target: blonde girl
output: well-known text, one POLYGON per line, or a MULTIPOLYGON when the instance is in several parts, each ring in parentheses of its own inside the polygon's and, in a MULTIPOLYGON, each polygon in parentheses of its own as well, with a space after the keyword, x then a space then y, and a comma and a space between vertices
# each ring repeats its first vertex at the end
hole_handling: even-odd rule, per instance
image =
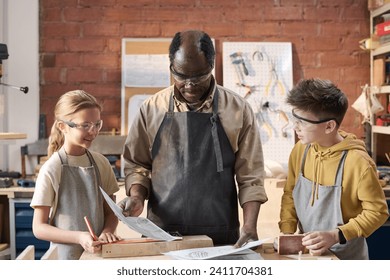
POLYGON ((31 205, 34 209, 33 226, 33 233, 39 239, 50 241, 57 246, 60 259, 79 259, 84 250, 93 253, 101 251, 101 244, 121 239, 114 234, 118 220, 103 198, 99 187, 103 188, 107 194, 113 198, 113 194, 119 190, 115 176, 109 162, 103 155, 88 150, 93 141, 97 136, 103 124, 100 116, 102 107, 93 96, 80 89, 63 94, 59 99, 54 109, 55 119, 49 139, 48 154, 49 158, 41 168, 37 178, 36 185, 31 205), (98 236, 98 240, 94 240, 90 234, 84 220, 84 216, 87 216, 91 223, 93 229, 98 236))

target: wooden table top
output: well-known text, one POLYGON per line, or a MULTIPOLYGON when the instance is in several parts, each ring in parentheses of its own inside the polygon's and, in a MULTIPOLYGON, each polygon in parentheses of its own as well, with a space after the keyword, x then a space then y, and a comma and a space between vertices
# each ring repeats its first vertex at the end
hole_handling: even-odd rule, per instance
MULTIPOLYGON (((124 257, 106 258, 102 258, 101 253, 91 254, 93 253, 84 252, 80 258, 80 260, 172 260, 172 258, 168 256, 164 255, 143 256, 135 257, 124 257)), ((279 255, 273 248, 273 243, 265 243, 260 246, 255 251, 265 260, 298 260, 299 256, 297 255, 291 255, 287 256, 283 255, 279 255)), ((320 256, 312 256, 309 254, 302 254, 300 260, 339 260, 336 256, 329 252, 330 253, 320 256)))
MULTIPOLYGON (((30 198, 33 196, 34 190, 36 188, 14 186, 16 187, 2 188, 0 188, 0 195, 5 195, 9 198, 30 198)), ((16 180, 18 179, 13 179, 16 180)))

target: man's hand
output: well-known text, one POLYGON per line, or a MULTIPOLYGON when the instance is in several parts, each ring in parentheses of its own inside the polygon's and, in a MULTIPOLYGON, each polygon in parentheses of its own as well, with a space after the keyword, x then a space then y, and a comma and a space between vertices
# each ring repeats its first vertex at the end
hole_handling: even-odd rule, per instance
POLYGON ((257 223, 258 215, 260 208, 260 203, 256 201, 250 201, 243 204, 243 216, 244 222, 240 232, 240 236, 238 240, 234 246, 238 248, 242 246, 246 243, 250 241, 254 241, 258 240, 257 227, 257 223))
POLYGON ((127 217, 130 216, 138 216, 143 212, 144 206, 144 199, 138 196, 130 196, 132 197, 127 197, 122 200, 117 204, 123 211, 123 215, 127 217))
POLYGON ((302 240, 302 245, 307 247, 312 255, 317 255, 315 256, 321 255, 326 252, 330 247, 339 242, 338 233, 338 229, 334 229, 336 230, 328 231, 319 231, 306 233, 302 240))
POLYGON ((234 246, 235 248, 239 248, 248 242, 254 241, 258 240, 258 236, 256 228, 245 227, 245 225, 244 225, 241 230, 239 239, 238 240, 234 246))

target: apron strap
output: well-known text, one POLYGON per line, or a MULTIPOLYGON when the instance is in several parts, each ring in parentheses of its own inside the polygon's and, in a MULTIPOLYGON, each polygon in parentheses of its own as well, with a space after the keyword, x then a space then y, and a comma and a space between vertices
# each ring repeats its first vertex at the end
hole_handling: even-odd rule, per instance
POLYGON ((220 172, 219 173, 223 171, 223 159, 218 134, 217 123, 219 118, 218 117, 218 96, 219 92, 217 87, 214 95, 213 102, 213 113, 210 119, 212 126, 211 130, 212 134, 213 141, 217 164, 217 172, 220 172))
POLYGON ((170 94, 169 104, 168 113, 170 113, 170 114, 174 112, 174 106, 173 91, 171 95, 170 94))
MULTIPOLYGON (((101 188, 102 184, 102 183, 99 169, 94 159, 93 158, 91 153, 86 148, 86 153, 89 159, 92 166, 94 167, 96 174, 98 184, 101 188)), ((68 164, 68 159, 64 148, 62 147, 58 152, 58 154, 62 164, 68 164)))
POLYGON ((308 144, 305 149, 302 159, 301 164, 301 168, 300 173, 303 174, 303 173, 305 162, 306 157, 309 149, 311 145, 309 144, 308 144))
POLYGON ((343 170, 346 157, 348 151, 344 150, 346 151, 343 151, 339 164, 336 175, 335 180, 335 185, 337 186, 341 186, 342 184, 343 174, 343 170))
POLYGON ((92 155, 89 150, 86 150, 87 155, 91 163, 94 167, 95 173, 96 173, 96 177, 98 184, 99 187, 102 187, 102 184, 100 172, 98 167, 93 157, 92 156, 92 155))
POLYGON ((68 164, 68 161, 66 153, 64 147, 61 147, 59 151, 58 152, 59 157, 61 162, 61 164, 68 164))

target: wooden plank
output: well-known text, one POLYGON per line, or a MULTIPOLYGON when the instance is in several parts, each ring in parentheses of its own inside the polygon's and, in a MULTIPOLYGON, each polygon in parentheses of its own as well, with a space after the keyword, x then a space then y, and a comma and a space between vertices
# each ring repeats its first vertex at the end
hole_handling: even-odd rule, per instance
POLYGON ((302 238, 305 236, 302 234, 292 234, 290 235, 282 235, 278 237, 278 254, 283 255, 298 254, 300 251, 303 255, 303 253, 308 253, 308 251, 305 246, 302 245, 302 238))
POLYGON ((203 235, 197 236, 184 236, 182 240, 170 241, 146 242, 142 243, 124 242, 111 243, 102 245, 102 257, 105 258, 125 257, 142 256, 148 256, 159 255, 170 251, 187 249, 207 247, 212 247, 213 245, 212 239, 207 236, 203 235))
POLYGON ((0 137, 1 141, 3 139, 7 140, 20 139, 25 139, 27 138, 27 134, 23 133, 4 132, 2 132, 0 133, 0 137))
MULTIPOLYGON (((322 260, 326 259, 339 260, 336 256, 329 251, 324 254, 320 256, 312 256, 309 254, 302 254, 300 257, 298 254, 292 255, 282 255, 278 254, 276 250, 274 250, 274 243, 265 243, 258 247, 255 251, 259 254, 266 260, 298 260, 296 259, 322 260)), ((136 256, 128 257, 124 256, 120 257, 114 257, 111 259, 120 260, 172 260, 171 256, 164 255, 158 254, 160 255, 146 256, 136 256)), ((79 260, 105 260, 108 258, 103 258, 101 253, 95 253, 95 254, 84 251, 79 260)))
POLYGON ((9 246, 9 244, 7 243, 0 243, 0 251, 2 251, 8 248, 9 246))
POLYGON ((34 245, 29 245, 17 256, 16 260, 34 260, 35 258, 35 249, 34 245))
POLYGON ((45 253, 41 258, 41 260, 58 260, 58 250, 57 245, 52 245, 45 253))

